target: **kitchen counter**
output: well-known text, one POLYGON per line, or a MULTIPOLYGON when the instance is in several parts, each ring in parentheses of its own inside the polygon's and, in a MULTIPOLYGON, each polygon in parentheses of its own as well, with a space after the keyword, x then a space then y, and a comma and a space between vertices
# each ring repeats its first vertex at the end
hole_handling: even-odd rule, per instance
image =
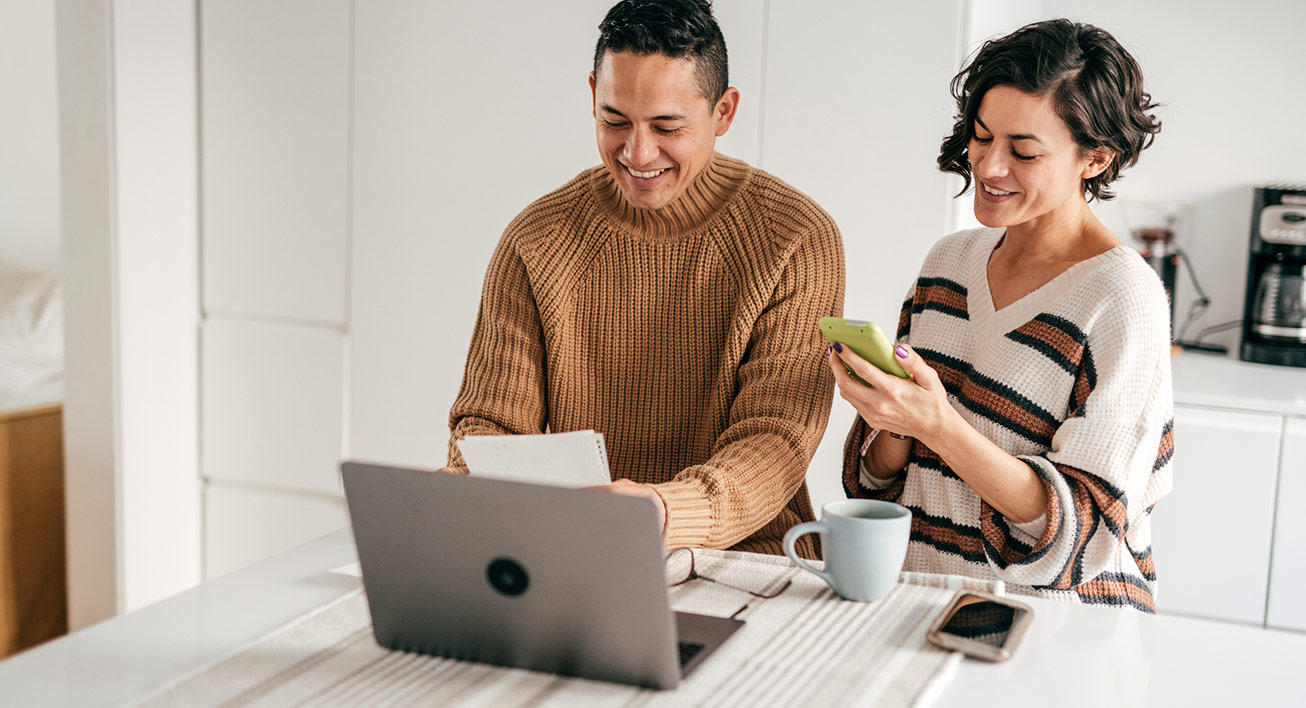
POLYGON ((1287 367, 1245 362, 1232 355, 1220 355, 1185 350, 1172 358, 1174 395, 1176 404, 1180 404, 1297 416, 1306 416, 1306 368, 1287 367))

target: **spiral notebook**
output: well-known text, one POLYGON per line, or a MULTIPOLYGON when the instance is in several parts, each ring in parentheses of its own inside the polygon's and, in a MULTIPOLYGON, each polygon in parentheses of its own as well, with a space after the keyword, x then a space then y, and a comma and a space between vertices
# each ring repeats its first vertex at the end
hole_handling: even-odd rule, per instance
POLYGON ((468 436, 456 442, 472 476, 573 488, 608 484, 612 482, 603 434, 592 430, 532 435, 508 435, 468 436))

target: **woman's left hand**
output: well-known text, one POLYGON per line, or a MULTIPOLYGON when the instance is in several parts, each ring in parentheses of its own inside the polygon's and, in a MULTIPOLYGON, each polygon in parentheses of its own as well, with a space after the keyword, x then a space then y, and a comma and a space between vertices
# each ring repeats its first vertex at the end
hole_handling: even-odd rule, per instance
POLYGON ((837 345, 827 348, 828 362, 842 398, 850 403, 869 426, 916 438, 927 445, 944 429, 955 412, 948 401, 946 390, 937 373, 906 345, 900 344, 895 347, 895 357, 912 378, 905 379, 883 372, 844 346, 837 345), (861 379, 872 385, 866 386, 852 377, 840 362, 846 362, 861 379))

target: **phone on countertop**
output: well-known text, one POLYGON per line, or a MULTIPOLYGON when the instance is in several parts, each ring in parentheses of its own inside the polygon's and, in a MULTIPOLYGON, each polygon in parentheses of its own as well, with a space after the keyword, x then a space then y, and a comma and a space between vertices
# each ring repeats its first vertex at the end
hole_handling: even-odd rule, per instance
MULTIPOLYGON (((847 319, 839 317, 822 317, 817 324, 828 343, 841 343, 882 371, 903 378, 911 378, 894 356, 892 343, 877 324, 870 321, 847 319)), ((856 375, 846 363, 845 367, 856 380, 865 385, 870 385, 856 375)))
POLYGON ((1026 604, 981 591, 963 589, 958 592, 928 630, 925 637, 929 642, 946 649, 958 651, 975 658, 993 662, 1001 662, 1010 658, 1019 644, 1033 617, 1033 609, 1026 604))

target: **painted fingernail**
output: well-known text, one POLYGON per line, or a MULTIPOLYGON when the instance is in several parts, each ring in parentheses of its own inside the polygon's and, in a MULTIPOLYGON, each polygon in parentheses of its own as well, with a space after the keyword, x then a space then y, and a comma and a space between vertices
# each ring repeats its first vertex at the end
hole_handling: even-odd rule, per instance
POLYGON ((833 346, 828 345, 826 349, 826 354, 829 355, 833 353, 833 346))
POLYGON ((898 345, 895 349, 896 353, 899 358, 904 359, 908 357, 908 352, 906 348, 902 345, 898 345))
POLYGON ((836 352, 841 353, 843 349, 841 343, 840 343, 835 342, 833 346, 836 352))

